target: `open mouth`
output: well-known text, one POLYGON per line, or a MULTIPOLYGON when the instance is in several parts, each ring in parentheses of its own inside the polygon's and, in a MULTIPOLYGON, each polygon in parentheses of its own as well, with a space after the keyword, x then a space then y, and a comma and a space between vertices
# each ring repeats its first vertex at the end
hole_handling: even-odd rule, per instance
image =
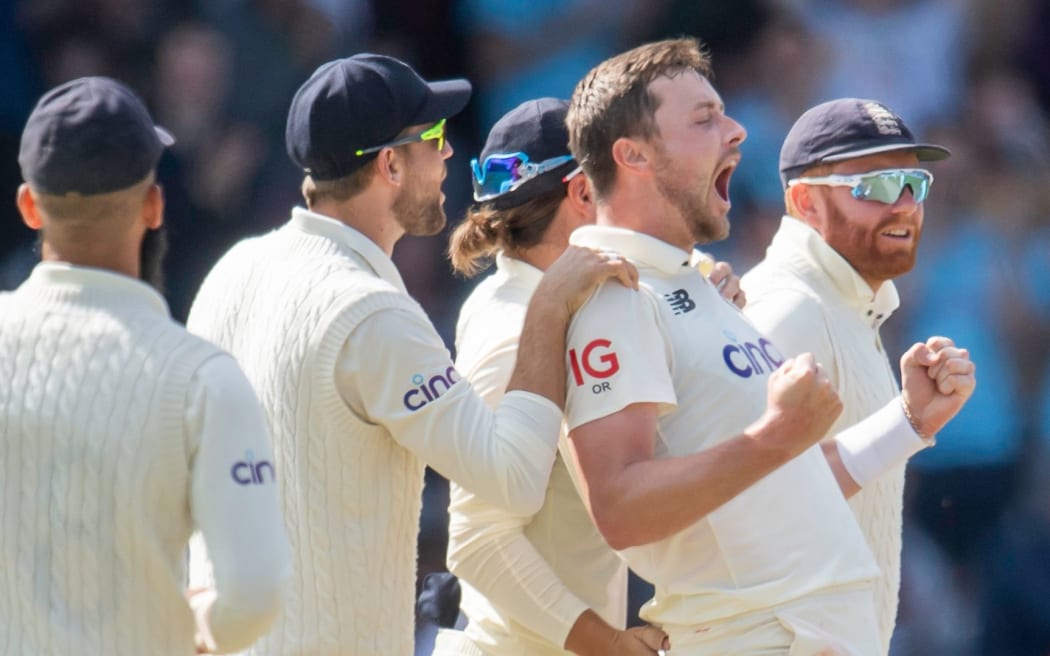
POLYGON ((912 230, 905 228, 897 228, 886 230, 880 233, 882 236, 894 239, 910 239, 912 235, 912 230))
POLYGON ((714 188, 719 197, 728 204, 730 202, 729 195, 729 189, 731 176, 736 167, 736 162, 732 162, 719 171, 714 180, 714 188))

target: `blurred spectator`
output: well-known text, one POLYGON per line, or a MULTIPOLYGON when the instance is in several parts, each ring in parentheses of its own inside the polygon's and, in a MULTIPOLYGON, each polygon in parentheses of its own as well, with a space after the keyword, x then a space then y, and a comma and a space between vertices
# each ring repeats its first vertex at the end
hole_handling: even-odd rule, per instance
POLYGON ((960 109, 964 87, 965 59, 959 54, 966 52, 967 22, 969 0, 815 0, 800 4, 803 18, 815 35, 827 44, 823 58, 828 70, 819 77, 822 84, 817 98, 850 97, 877 98, 903 116, 908 116, 916 135, 921 137, 930 123, 954 116, 960 109))

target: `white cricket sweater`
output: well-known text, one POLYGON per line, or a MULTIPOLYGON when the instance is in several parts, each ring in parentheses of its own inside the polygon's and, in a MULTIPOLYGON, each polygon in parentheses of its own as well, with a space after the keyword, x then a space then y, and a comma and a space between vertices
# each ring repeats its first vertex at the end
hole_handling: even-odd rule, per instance
POLYGON ((0 298, 0 653, 193 655, 196 631, 208 635, 223 648, 242 648, 263 631, 275 616, 288 560, 274 484, 242 486, 231 478, 231 469, 250 450, 260 464, 269 458, 264 422, 250 386, 229 356, 172 322, 163 298, 142 282, 112 272, 57 263, 41 263, 19 289, 0 298), (210 625, 197 626, 185 595, 185 547, 196 524, 217 556, 218 590, 207 595, 210 625), (265 541, 266 546, 244 555, 239 540, 265 541))
MULTIPOLYGON (((742 278, 748 301, 745 314, 790 357, 802 352, 812 352, 825 369, 845 408, 829 432, 831 436, 875 413, 900 393, 879 335, 879 328, 899 305, 899 297, 892 282, 887 281, 874 293, 844 258, 827 245, 816 231, 793 217, 785 216, 762 262, 742 278)), ((848 501, 882 572, 874 588, 884 654, 888 650, 897 612, 900 569, 904 467, 903 463, 867 485, 848 501)))
MULTIPOLYGON (((488 498, 533 512, 540 506, 557 446, 561 410, 544 398, 522 392, 511 392, 495 413, 460 379, 441 340, 418 304, 408 296, 393 262, 366 236, 328 217, 296 207, 291 220, 273 233, 241 242, 224 256, 205 280, 190 313, 189 329, 228 348, 241 364, 261 399, 272 433, 285 519, 293 550, 293 580, 283 610, 273 630, 253 647, 256 654, 410 655, 413 649, 416 552, 424 463, 488 498)), ((195 580, 207 580, 206 567, 190 567, 195 580)))

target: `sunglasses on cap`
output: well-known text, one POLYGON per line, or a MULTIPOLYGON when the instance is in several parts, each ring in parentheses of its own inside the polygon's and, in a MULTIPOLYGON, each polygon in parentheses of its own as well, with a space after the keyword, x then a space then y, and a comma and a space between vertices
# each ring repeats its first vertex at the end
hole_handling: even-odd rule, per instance
POLYGON ((886 169, 851 175, 832 175, 817 177, 801 177, 789 181, 788 186, 803 184, 823 186, 843 186, 851 188, 851 195, 858 200, 867 200, 890 204, 896 203, 906 188, 910 188, 915 202, 920 203, 926 199, 934 178, 931 172, 924 169, 886 169))
POLYGON ((437 151, 443 151, 445 144, 445 133, 446 119, 441 119, 431 127, 417 134, 403 137, 377 146, 356 150, 355 155, 360 156, 379 151, 384 148, 393 147, 430 140, 437 140, 437 151))
MULTIPOLYGON (((502 194, 513 191, 529 180, 569 162, 573 159, 572 155, 559 156, 538 162, 531 162, 527 154, 519 152, 506 154, 494 154, 487 157, 481 163, 476 157, 471 160, 473 176, 474 200, 480 202, 492 199, 502 194)), ((571 176, 566 176, 566 180, 571 176)))

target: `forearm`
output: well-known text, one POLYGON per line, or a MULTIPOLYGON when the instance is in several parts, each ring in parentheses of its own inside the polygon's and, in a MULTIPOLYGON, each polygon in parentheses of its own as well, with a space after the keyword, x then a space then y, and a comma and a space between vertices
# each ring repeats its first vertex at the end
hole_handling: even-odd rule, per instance
POLYGON ((589 486, 589 505, 596 524, 612 547, 619 550, 664 539, 690 526, 735 497, 797 455, 766 447, 749 431, 696 454, 676 458, 645 460, 626 465, 616 477, 597 488, 589 486))
POLYGON ((518 356, 507 390, 527 390, 549 399, 560 408, 564 408, 566 377, 565 363, 566 345, 566 329, 570 316, 563 305, 545 299, 543 295, 536 293, 530 302, 519 343, 518 356))
POLYGON ((467 509, 455 501, 451 510, 448 565, 451 571, 482 594, 501 614, 556 645, 562 645, 578 617, 587 609, 587 605, 566 587, 523 532, 521 518, 511 517, 472 498, 467 509))

